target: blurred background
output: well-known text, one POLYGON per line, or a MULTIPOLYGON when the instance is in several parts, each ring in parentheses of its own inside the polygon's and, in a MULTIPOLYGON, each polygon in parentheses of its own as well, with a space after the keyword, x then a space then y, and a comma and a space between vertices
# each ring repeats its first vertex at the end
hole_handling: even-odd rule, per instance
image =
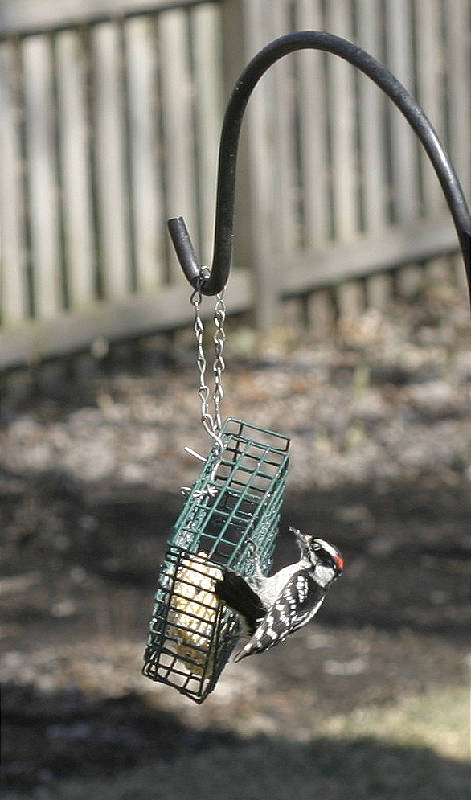
MULTIPOLYGON (((156 579, 169 531, 183 503, 178 487, 194 483, 199 467, 184 446, 206 453, 211 445, 199 422, 198 381, 189 289, 173 256, 165 225, 168 217, 184 216, 202 262, 211 262, 217 153, 223 111, 234 80, 258 49, 278 35, 300 29, 324 29, 351 39, 384 62, 419 100, 448 148, 468 199, 471 193, 471 1, 465 0, 222 0, 216 2, 117 0, 10 0, 0 3, 0 363, 2 368, 0 445, 2 649, 4 779, 8 798, 229 798, 357 798, 464 798, 469 787, 471 476, 471 327, 465 275, 453 224, 432 168, 412 132, 389 100, 355 70, 329 54, 299 52, 273 67, 255 91, 244 125, 238 168, 234 264, 228 288, 223 416, 233 415, 291 436, 291 463, 276 560, 278 567, 297 556, 287 525, 308 529, 340 546, 348 566, 314 622, 272 652, 227 666, 215 691, 201 707, 140 675, 156 579)), ((202 304, 211 372, 212 299, 202 304)))

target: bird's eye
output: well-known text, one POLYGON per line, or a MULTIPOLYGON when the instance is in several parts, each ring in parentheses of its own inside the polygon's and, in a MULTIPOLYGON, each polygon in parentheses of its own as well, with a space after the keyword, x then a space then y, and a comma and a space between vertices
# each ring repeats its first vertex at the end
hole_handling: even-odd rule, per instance
POLYGON ((321 560, 326 566, 335 570, 343 571, 343 559, 337 556, 333 556, 325 551, 324 552, 321 560))

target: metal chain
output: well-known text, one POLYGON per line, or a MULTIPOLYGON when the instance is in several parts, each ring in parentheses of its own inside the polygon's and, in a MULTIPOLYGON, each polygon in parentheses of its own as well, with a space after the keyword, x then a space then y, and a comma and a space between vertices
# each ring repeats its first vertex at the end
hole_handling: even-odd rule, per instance
POLYGON ((201 405, 201 420, 204 427, 219 449, 223 448, 220 434, 222 425, 220 411, 224 394, 222 382, 222 373, 225 367, 223 356, 223 351, 225 339, 224 326, 226 311, 224 300, 225 288, 217 296, 214 316, 215 332, 214 337, 215 359, 213 364, 214 390, 211 400, 214 408, 214 415, 210 410, 210 389, 206 382, 206 375, 207 361, 205 356, 203 343, 204 327, 200 314, 200 307, 202 300, 202 295, 198 288, 190 296, 190 301, 195 311, 194 328, 198 351, 197 362, 200 379, 198 393, 201 405))
POLYGON ((224 324, 226 313, 224 298, 225 289, 217 295, 215 307, 214 319, 215 329, 214 338, 215 358, 213 366, 214 384, 214 393, 213 397, 214 407, 214 416, 215 426, 219 435, 221 430, 222 424, 220 413, 220 407, 224 396, 224 392, 222 382, 222 374, 225 368, 225 364, 223 356, 223 351, 225 340, 224 324))

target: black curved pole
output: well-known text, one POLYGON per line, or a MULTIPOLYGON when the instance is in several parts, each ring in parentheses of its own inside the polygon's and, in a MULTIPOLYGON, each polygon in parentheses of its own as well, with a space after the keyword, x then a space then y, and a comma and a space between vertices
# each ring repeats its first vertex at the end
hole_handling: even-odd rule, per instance
POLYGON ((366 52, 352 43, 333 34, 315 31, 303 31, 284 36, 271 42, 255 56, 240 76, 233 90, 225 113, 220 143, 215 223, 214 251, 211 272, 208 278, 201 278, 199 264, 184 221, 181 217, 170 219, 168 225, 177 256, 188 281, 204 295, 214 295, 221 291, 227 283, 231 262, 235 191, 235 172, 241 124, 249 98, 258 81, 273 64, 287 54, 304 49, 323 50, 339 56, 358 68, 381 88, 398 107, 421 141, 435 169, 454 221, 464 261, 471 296, 471 217, 462 188, 450 160, 430 122, 416 101, 400 82, 381 64, 366 52))

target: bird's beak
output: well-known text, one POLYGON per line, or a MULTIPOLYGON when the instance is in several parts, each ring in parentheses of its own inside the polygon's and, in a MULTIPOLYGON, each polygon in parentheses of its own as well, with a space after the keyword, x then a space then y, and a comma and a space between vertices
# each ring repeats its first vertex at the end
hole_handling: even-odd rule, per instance
POLYGON ((310 534, 303 534, 300 530, 290 526, 289 529, 290 532, 295 534, 296 538, 304 545, 309 545, 314 537, 310 534))

